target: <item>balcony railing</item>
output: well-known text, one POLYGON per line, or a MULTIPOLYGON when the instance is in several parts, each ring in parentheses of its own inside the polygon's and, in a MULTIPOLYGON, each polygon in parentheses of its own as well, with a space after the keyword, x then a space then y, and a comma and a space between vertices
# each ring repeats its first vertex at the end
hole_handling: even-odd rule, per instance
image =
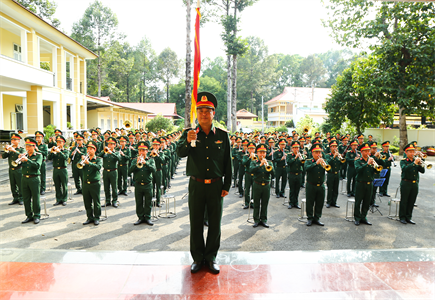
POLYGON ((66 89, 72 91, 72 78, 66 78, 66 89))

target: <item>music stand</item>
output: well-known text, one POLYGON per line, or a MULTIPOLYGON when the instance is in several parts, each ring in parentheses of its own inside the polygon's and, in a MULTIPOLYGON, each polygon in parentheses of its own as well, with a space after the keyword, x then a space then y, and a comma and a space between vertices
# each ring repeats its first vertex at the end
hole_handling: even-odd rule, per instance
MULTIPOLYGON (((381 187, 384 183, 386 179, 384 178, 380 178, 378 179, 374 179, 373 184, 374 187, 381 187)), ((378 208, 373 205, 371 205, 369 209, 373 214, 375 211, 375 210, 379 212, 382 217, 383 215, 378 208)), ((384 175, 385 177, 385 173, 386 173, 385 171, 384 175)), ((384 171, 383 169, 381 172, 381 174, 383 170, 384 171)))

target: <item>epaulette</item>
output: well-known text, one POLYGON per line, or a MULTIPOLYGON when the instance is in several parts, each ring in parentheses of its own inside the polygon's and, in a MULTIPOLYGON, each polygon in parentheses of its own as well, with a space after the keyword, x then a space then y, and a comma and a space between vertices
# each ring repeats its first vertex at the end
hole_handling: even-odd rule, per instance
POLYGON ((33 152, 40 155, 41 155, 43 154, 37 151, 33 152))
POLYGON ((222 128, 217 127, 215 128, 219 129, 224 132, 229 133, 229 131, 222 128))

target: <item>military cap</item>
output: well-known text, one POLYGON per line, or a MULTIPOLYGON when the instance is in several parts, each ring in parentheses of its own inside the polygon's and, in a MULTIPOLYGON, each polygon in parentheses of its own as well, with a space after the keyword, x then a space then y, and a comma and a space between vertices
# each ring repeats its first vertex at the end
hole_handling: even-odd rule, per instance
POLYGON ((283 138, 281 138, 278 143, 279 145, 284 144, 286 144, 286 140, 283 138))
POLYGON ((330 148, 332 146, 338 146, 337 142, 334 138, 334 140, 331 140, 329 144, 330 148))
POLYGON ((60 140, 64 141, 65 143, 66 141, 66 139, 61 135, 60 135, 56 137, 56 142, 60 140))
POLYGON ((370 145, 371 148, 377 148, 377 144, 374 140, 370 145))
POLYGON ((98 136, 98 132, 95 130, 91 130, 91 134, 94 135, 92 134, 97 134, 98 136))
POLYGON ((355 140, 354 140, 350 143, 351 147, 353 145, 358 145, 358 142, 355 140))
POLYGON ((410 143, 406 145, 405 146, 403 149, 405 152, 409 150, 416 150, 415 145, 412 143, 410 143))
POLYGON ((267 142, 270 143, 271 142, 275 143, 275 142, 274 138, 270 137, 271 138, 268 138, 267 142))
POLYGON ((115 130, 119 130, 119 128, 115 128, 115 130))
POLYGON ((236 138, 236 136, 235 135, 231 135, 230 138, 231 140, 235 140, 236 138))
POLYGON ((21 129, 18 129, 18 133, 21 134, 25 132, 21 129))
POLYGON ((389 146, 390 145, 390 141, 386 141, 382 143, 382 146, 389 146))
POLYGON ((236 143, 239 142, 240 142, 243 140, 239 137, 236 138, 236 143))
POLYGON ((149 149, 148 143, 147 143, 144 141, 140 141, 138 144, 138 149, 149 149))
POLYGON ((127 136, 130 138, 134 138, 135 137, 133 133, 131 133, 127 136))
POLYGON ((196 102, 197 108, 204 107, 206 107, 214 109, 216 109, 218 104, 217 101, 216 97, 211 93, 207 92, 199 92, 197 96, 197 104, 196 102))
POLYGON ((256 146, 254 142, 249 142, 247 146, 249 148, 256 148, 256 146))
POLYGON ((305 138, 304 137, 300 137, 299 140, 300 141, 304 141, 305 143, 305 138))
POLYGON ((76 131, 74 132, 73 133, 74 137, 75 136, 79 133, 76 131))
POLYGON ((111 134, 109 130, 108 129, 105 133, 104 131, 104 135, 110 135, 111 134))
POLYGON ((316 143, 314 144, 313 144, 310 150, 312 152, 319 151, 323 151, 323 149, 321 145, 317 143, 316 143))
POLYGON ((364 135, 362 134, 358 136, 357 139, 363 139, 364 137, 364 135))
POLYGON ((33 138, 28 137, 26 138, 25 139, 25 145, 37 146, 35 145, 37 144, 35 139, 33 138))
POLYGON ((292 141, 291 146, 293 148, 299 148, 300 146, 299 142, 297 141, 292 141))
POLYGON ((414 144, 414 146, 417 146, 417 141, 413 141, 411 142, 410 143, 410 144, 414 144))
POLYGON ((256 146, 256 151, 258 152, 263 151, 267 151, 267 146, 264 144, 262 143, 256 146))
POLYGON ((44 137, 45 135, 43 132, 39 131, 35 131, 35 138, 36 136, 40 136, 44 137))
POLYGON ((119 141, 126 141, 129 139, 125 136, 120 136, 119 139, 119 141))
POLYGON ((248 145, 249 141, 246 139, 245 138, 242 142, 243 145, 248 145))
POLYGON ((82 141, 84 138, 84 136, 80 134, 77 134, 77 135, 76 139, 79 140, 81 139, 82 141))
POLYGON ((97 127, 96 130, 101 130, 101 128, 99 127, 97 127))
POLYGON ((96 142, 94 141, 89 141, 86 146, 88 149, 88 147, 92 147, 95 148, 96 151, 98 148, 98 146, 96 142))
POLYGON ((370 150, 370 145, 367 143, 363 143, 363 144, 359 146, 359 151, 370 150))
POLYGON ((372 135, 368 135, 369 139, 370 137, 373 138, 373 136, 372 135))
POLYGON ((59 129, 55 129, 54 133, 58 133, 62 134, 62 131, 59 129))
POLYGON ((153 145, 154 144, 160 145, 161 142, 160 142, 159 138, 153 138, 152 141, 153 145))
POLYGON ((107 143, 115 143, 116 145, 117 142, 115 138, 114 137, 110 137, 107 139, 107 143))
POLYGON ((347 136, 345 136, 342 138, 342 141, 348 140, 347 141, 349 140, 347 136))

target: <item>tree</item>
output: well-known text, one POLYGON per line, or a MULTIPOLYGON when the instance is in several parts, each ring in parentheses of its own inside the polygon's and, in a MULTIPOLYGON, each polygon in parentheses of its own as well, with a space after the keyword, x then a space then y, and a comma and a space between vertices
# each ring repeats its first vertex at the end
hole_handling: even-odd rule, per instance
POLYGON ((337 76, 342 74, 343 70, 349 67, 352 60, 352 51, 345 49, 347 50, 334 50, 336 51, 331 50, 324 53, 317 55, 322 61, 326 72, 325 85, 326 88, 330 88, 336 81, 337 76))
POLYGON ((43 19, 51 23, 54 27, 59 28, 60 24, 60 20, 52 16, 55 14, 57 8, 57 4, 55 1, 45 0, 14 0, 37 15, 43 19))
POLYGON ((303 57, 297 54, 296 55, 292 55, 276 54, 277 62, 278 60, 278 65, 276 69, 276 73, 277 72, 281 71, 281 75, 277 82, 276 89, 278 93, 282 93, 285 87, 303 87, 302 75, 300 71, 300 65, 304 59, 303 57))
POLYGON ((388 95, 387 100, 397 105, 399 110, 400 146, 401 151, 408 141, 406 123, 406 115, 417 112, 423 116, 434 116, 435 106, 434 93, 435 43, 435 28, 434 23, 435 3, 424 3, 384 2, 360 0, 349 1, 345 0, 330 0, 327 6, 329 10, 329 19, 323 23, 332 29, 332 34, 338 44, 356 48, 362 44, 369 43, 371 52, 378 60, 378 67, 383 77, 382 84, 385 88, 388 95))
POLYGON ((168 131, 170 132, 174 126, 172 120, 169 119, 164 117, 160 114, 159 114, 151 120, 147 122, 145 126, 147 131, 156 132, 163 129, 163 130, 168 131))
POLYGON ((139 102, 144 103, 150 101, 150 85, 155 84, 158 77, 157 72, 157 60, 155 52, 152 48, 150 40, 144 37, 139 43, 136 47, 134 53, 134 64, 133 71, 138 73, 139 79, 139 89, 138 94, 136 98, 139 102))
POLYGON ((177 55, 174 51, 169 48, 167 48, 162 51, 158 57, 157 67, 159 72, 160 77, 166 87, 167 95, 166 99, 169 104, 169 88, 171 81, 174 77, 178 75, 180 64, 178 60, 177 55))
MULTIPOLYGON (((101 58, 100 56, 107 46, 111 44, 113 40, 115 40, 118 21, 116 16, 109 7, 104 7, 101 1, 96 0, 86 9, 84 15, 79 21, 74 23, 71 37, 93 51, 97 53, 98 57, 96 61, 96 78, 98 89, 98 97, 101 97, 101 88, 103 80, 103 73, 102 75, 103 68, 101 58)), ((95 79, 88 75, 88 79, 95 79)), ((90 71, 93 68, 89 68, 90 71)))
POLYGON ((324 69, 322 60, 315 55, 310 55, 302 61, 300 67, 300 71, 303 75, 303 79, 305 87, 313 87, 321 85, 325 82, 323 77, 326 72, 325 67, 324 69))

